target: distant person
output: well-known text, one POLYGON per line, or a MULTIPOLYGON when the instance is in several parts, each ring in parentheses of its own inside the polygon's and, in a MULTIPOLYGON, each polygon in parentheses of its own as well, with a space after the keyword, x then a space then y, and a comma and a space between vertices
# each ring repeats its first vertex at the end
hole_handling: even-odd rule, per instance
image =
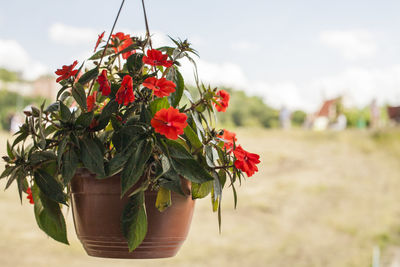
POLYGON ((330 127, 332 130, 341 131, 346 129, 347 125, 347 120, 346 116, 342 113, 340 113, 337 118, 336 122, 331 125, 330 127))
POLYGON ((379 127, 380 123, 380 110, 378 105, 376 99, 373 99, 370 105, 370 128, 375 128, 379 127))
POLYGON ((282 129, 290 129, 291 125, 291 114, 289 110, 284 106, 283 106, 280 111, 279 116, 280 125, 282 129))

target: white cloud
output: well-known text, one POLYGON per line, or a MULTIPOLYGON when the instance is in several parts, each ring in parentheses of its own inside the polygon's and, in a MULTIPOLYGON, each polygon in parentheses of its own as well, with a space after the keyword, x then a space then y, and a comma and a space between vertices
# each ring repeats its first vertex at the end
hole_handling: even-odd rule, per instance
POLYGON ((58 43, 71 45, 90 44, 95 43, 99 34, 102 33, 91 28, 75 27, 66 25, 59 23, 54 23, 49 29, 49 36, 51 40, 58 43))
POLYGON ((355 30, 353 31, 324 31, 320 33, 319 37, 319 41, 323 44, 331 48, 338 50, 346 59, 353 60, 371 57, 375 55, 377 51, 377 46, 373 36, 371 33, 365 30, 355 30))
POLYGON ((333 76, 323 77, 314 80, 310 86, 312 88, 322 88, 324 91, 327 97, 334 97, 341 93, 351 99, 352 104, 360 107, 369 104, 373 98, 376 98, 381 105, 386 103, 399 105, 400 101, 400 65, 394 65, 384 68, 349 68, 340 74, 333 76))
POLYGON ((34 79, 43 74, 48 73, 48 68, 43 64, 39 62, 32 59, 21 45, 17 41, 13 40, 0 40, 0 66, 14 71, 18 71, 22 72, 25 79, 34 79))
MULTIPOLYGON (((380 105, 389 104, 396 105, 400 105, 400 65, 394 65, 383 68, 368 68, 354 67, 346 69, 342 72, 335 75, 317 77, 301 84, 291 80, 272 82, 265 80, 249 80, 240 66, 233 63, 219 63, 207 62, 203 60, 196 60, 198 66, 199 76, 200 80, 213 86, 227 86, 237 89, 245 90, 250 95, 257 95, 262 97, 266 103, 276 108, 280 108, 285 106, 291 109, 302 109, 308 112, 315 112, 320 106, 323 100, 333 98, 340 96, 344 96, 348 106, 364 107, 368 105, 375 97, 380 105)), ((186 82, 194 83, 192 67, 189 62, 183 62, 182 74, 183 74, 186 82)))
MULTIPOLYGON (((198 70, 200 80, 205 83, 209 83, 212 85, 219 85, 228 86, 239 89, 243 89, 247 87, 248 83, 247 79, 243 71, 239 65, 230 62, 218 63, 208 62, 201 59, 195 59, 198 70)), ((194 83, 193 65, 187 60, 183 60, 182 63, 183 66, 182 73, 186 80, 191 83, 194 83)))
POLYGON ((239 41, 231 44, 230 47, 233 51, 243 51, 247 52, 256 51, 260 49, 261 48, 260 44, 253 42, 243 41, 239 41))

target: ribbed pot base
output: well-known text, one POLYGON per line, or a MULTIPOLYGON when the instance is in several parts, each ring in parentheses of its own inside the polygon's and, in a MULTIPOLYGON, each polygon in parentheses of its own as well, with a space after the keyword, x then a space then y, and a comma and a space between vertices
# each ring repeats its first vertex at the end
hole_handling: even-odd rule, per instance
MULTIPOLYGON (((112 258, 137 259, 163 258, 175 256, 185 240, 189 230, 194 208, 194 202, 189 194, 185 196, 173 193, 171 194, 172 206, 160 213, 155 207, 157 192, 147 191, 145 193, 146 212, 148 223, 148 228, 146 236, 144 240, 133 252, 129 252, 127 241, 122 235, 121 222, 121 214, 128 199, 124 198, 120 200, 120 176, 115 176, 107 179, 97 180, 94 175, 82 170, 78 170, 71 182, 71 200, 75 227, 77 235, 88 255, 97 257, 112 258)), ((182 188, 184 192, 190 192, 190 185, 187 183, 182 183, 182 188)))
POLYGON ((121 240, 116 239, 111 241, 110 239, 104 241, 98 240, 92 240, 82 237, 80 237, 82 243, 85 244, 84 247, 88 255, 96 257, 115 258, 138 259, 165 258, 175 256, 183 243, 185 239, 159 239, 155 238, 151 240, 149 238, 145 241, 137 248, 132 252, 128 252, 128 248, 126 240, 119 239, 121 240))

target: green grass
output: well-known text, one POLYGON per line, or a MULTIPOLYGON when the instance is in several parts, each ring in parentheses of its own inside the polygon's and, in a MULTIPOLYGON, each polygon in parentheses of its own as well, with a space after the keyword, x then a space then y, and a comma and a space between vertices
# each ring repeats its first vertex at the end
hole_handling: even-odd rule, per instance
MULTIPOLYGON (((67 216, 71 246, 59 244, 48 238, 38 229, 34 220, 32 206, 26 201, 20 206, 15 187, 0 193, 0 266, 166 266, 283 266, 307 267, 370 266, 373 246, 381 246, 383 262, 389 264, 397 252, 400 238, 400 132, 395 130, 378 132, 356 131, 317 133, 297 130, 284 132, 276 130, 237 129, 238 141, 246 149, 261 155, 260 173, 244 181, 239 190, 239 201, 237 210, 233 210, 233 199, 229 187, 223 198, 222 235, 218 234, 217 215, 211 212, 210 199, 197 201, 192 226, 187 240, 176 258, 159 260, 112 260, 87 257, 75 235, 70 212, 67 216)), ((5 140, 8 136, 3 134, 0 141, 0 151, 4 154, 5 140)), ((1 181, 0 186, 4 187, 6 181, 1 181)))

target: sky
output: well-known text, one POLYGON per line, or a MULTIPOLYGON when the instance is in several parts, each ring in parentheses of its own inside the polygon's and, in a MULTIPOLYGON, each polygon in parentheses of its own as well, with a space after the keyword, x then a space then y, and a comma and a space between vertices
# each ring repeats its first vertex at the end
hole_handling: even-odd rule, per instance
MULTIPOLYGON (((348 106, 364 107, 376 98, 379 104, 400 105, 400 15, 400 1, 340 0, 333 1, 295 0, 268 1, 256 0, 243 1, 229 0, 178 1, 146 0, 146 5, 150 29, 155 43, 160 45, 169 44, 167 36, 189 40, 201 56, 197 59, 200 79, 214 86, 227 86, 246 91, 250 95, 260 95, 266 103, 276 108, 287 107, 291 109, 301 109, 312 112, 318 109, 324 99, 343 96, 348 106)), ((63 65, 70 65, 76 58, 80 63, 91 54, 98 34, 104 31, 109 33, 121 1, 90 0, 80 1, 76 0, 62 1, 47 0, 35 1, 10 1, 0 0, 0 66, 21 71, 26 79, 33 79, 45 73, 52 73, 63 65)), ((143 34, 145 28, 140 0, 127 0, 115 30, 133 34, 143 34)), ((193 81, 192 68, 185 64, 184 75, 186 81, 193 81)))

